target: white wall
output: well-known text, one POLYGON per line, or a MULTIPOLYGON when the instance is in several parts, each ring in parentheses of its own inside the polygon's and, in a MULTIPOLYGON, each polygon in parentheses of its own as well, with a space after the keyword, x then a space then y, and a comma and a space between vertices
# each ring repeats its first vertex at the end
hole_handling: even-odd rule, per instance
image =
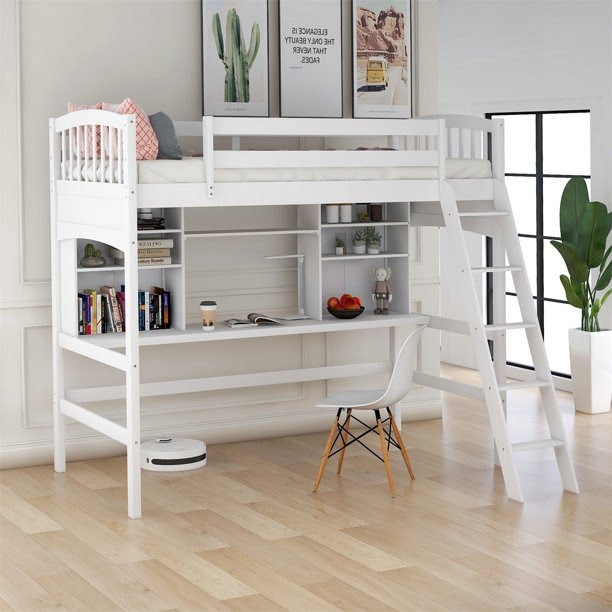
MULTIPOLYGON (((612 208, 612 111, 612 2, 608 0, 496 0, 439 0, 439 62, 438 79, 440 112, 475 114, 486 112, 591 108, 592 184, 592 198, 605 202, 612 208)), ((461 305, 443 239, 441 254, 442 313, 454 313, 461 305)), ((469 346, 456 336, 444 336, 442 346, 443 359, 457 363, 472 364, 469 346)), ((480 239, 470 240, 470 251, 476 261, 481 256, 480 239)), ((612 304, 601 317, 608 328, 612 325, 612 304)))
MULTIPOLYGON (((0 458, 4 467, 51 461, 51 386, 48 177, 48 117, 64 114, 67 101, 90 104, 99 101, 119 101, 129 95, 150 113, 161 110, 178 119, 198 119, 201 115, 200 0, 1 0, 0 5, 0 48, 2 60, 0 91, 0 253, 2 257, 0 288, 0 458)), ((143 438, 163 432, 204 437, 209 443, 328 428, 330 419, 315 412, 313 406, 328 388, 321 382, 155 399, 143 404, 143 438)), ((342 359, 343 346, 354 356, 375 360, 386 352, 386 339, 379 333, 359 332, 344 344, 338 338, 328 348, 322 338, 290 338, 220 347, 214 354, 201 347, 148 349, 142 359, 145 380, 164 377, 171 368, 179 375, 196 377, 206 367, 210 373, 230 373, 231 366, 294 367, 323 364, 327 358, 342 359)), ((414 308, 436 312, 439 305, 437 230, 420 235, 413 258, 417 283, 413 292, 414 308)), ((425 42, 419 72, 424 86, 415 106, 423 113, 436 112, 436 2, 425 2, 416 38, 425 42)), ((69 459, 118 452, 122 449, 82 426, 69 426, 69 459)), ((263 280, 250 291, 225 282, 217 287, 208 275, 206 288, 225 292, 225 299, 266 305, 265 277, 271 270, 253 267, 250 274, 263 280)), ((440 416, 439 393, 418 388, 405 400, 407 419, 440 416)), ((350 114, 351 17, 349 1, 343 0, 344 28, 345 116, 350 114)), ((273 35, 270 46, 271 113, 278 113, 278 67, 276 42, 273 35)), ((99 382, 98 373, 82 360, 71 359, 77 371, 71 382, 93 385, 99 382)), ((438 337, 432 333, 422 356, 428 365, 439 355, 438 337)), ((112 404, 96 407, 106 417, 121 419, 122 405, 112 404)), ((270 32, 277 32, 277 3, 270 2, 270 32)), ((198 278, 190 278, 193 293, 188 299, 196 299, 198 278)), ((295 302, 295 284, 282 288, 295 302)))

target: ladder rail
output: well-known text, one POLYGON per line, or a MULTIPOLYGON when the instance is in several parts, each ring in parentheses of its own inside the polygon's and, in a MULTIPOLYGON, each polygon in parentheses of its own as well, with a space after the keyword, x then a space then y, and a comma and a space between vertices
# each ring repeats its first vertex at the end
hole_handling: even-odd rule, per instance
MULTIPOLYGON (((565 445, 554 447, 557 462, 563 485, 566 490, 577 493, 579 489, 575 472, 569 453, 567 434, 558 407, 552 377, 540 327, 536 326, 525 330, 534 365, 536 378, 548 382, 547 386, 540 387, 540 394, 550 433, 552 438, 563 441, 565 445)), ((503 221, 503 233, 510 266, 523 267, 523 272, 514 274, 514 281, 521 314, 524 320, 537 320, 537 315, 526 270, 513 215, 509 214, 503 221)), ((504 181, 495 181, 494 190, 495 203, 502 209, 511 213, 511 204, 504 181)))
MULTIPOLYGON (((485 400, 491 424, 508 497, 519 502, 524 501, 515 461, 506 426, 505 415, 498 386, 497 377, 488 347, 487 338, 480 308, 467 308, 468 322, 476 359, 481 375, 485 400)), ((468 294, 468 303, 479 306, 481 301, 476 290, 473 274, 471 270, 460 217, 452 188, 445 180, 440 182, 440 200, 449 239, 456 257, 454 258, 459 276, 463 278, 468 294)))

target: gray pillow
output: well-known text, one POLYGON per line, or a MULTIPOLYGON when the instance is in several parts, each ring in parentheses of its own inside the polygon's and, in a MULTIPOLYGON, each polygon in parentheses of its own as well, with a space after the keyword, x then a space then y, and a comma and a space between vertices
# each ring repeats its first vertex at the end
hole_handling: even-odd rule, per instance
POLYGON ((159 141, 158 159, 174 159, 178 160, 182 159, 182 150, 178 143, 174 126, 170 117, 166 114, 162 112, 158 112, 148 117, 159 141))

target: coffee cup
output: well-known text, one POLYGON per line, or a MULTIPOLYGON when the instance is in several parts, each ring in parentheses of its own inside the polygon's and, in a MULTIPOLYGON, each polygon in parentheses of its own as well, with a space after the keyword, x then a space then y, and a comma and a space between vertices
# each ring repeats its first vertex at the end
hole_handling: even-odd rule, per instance
POLYGON ((216 318, 217 302, 210 300, 205 300, 200 303, 200 307, 202 318, 202 329, 205 331, 214 331, 215 327, 216 318))

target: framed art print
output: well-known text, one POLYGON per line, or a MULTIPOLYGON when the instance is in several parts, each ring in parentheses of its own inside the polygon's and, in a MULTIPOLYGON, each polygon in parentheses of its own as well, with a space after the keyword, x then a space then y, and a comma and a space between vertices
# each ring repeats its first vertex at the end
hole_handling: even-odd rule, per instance
POLYGON ((342 117, 342 21, 341 0, 280 0, 279 5, 280 94, 281 117, 342 117))
POLYGON ((202 0, 203 101, 203 114, 218 116, 269 116, 268 63, 268 15, 267 0, 202 0))
POLYGON ((353 0, 353 115, 357 118, 407 118, 411 116, 412 79, 411 58, 411 23, 410 0, 353 0))

